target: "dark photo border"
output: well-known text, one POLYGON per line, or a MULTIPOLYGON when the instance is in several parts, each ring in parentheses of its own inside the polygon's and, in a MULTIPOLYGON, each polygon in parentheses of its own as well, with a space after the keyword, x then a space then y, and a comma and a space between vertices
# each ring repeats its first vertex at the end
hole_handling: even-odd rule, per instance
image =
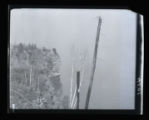
MULTIPOLYGON (((78 118, 93 119, 97 118, 102 119, 107 119, 111 120, 113 117, 115 120, 124 119, 136 119, 140 120, 140 118, 144 118, 144 111, 142 116, 141 114, 140 116, 140 101, 141 97, 139 93, 138 95, 137 92, 139 88, 137 86, 136 88, 135 101, 135 109, 133 110, 82 110, 10 110, 9 107, 9 49, 10 43, 9 45, 10 39, 9 40, 10 30, 10 11, 15 8, 61 8, 78 9, 76 8, 82 9, 86 9, 84 8, 91 9, 128 9, 142 14, 143 11, 139 8, 137 10, 137 5, 132 5, 132 3, 127 2, 123 2, 120 4, 116 2, 112 3, 112 0, 109 4, 105 4, 105 2, 90 1, 84 2, 70 2, 66 1, 64 2, 35 2, 27 2, 29 3, 21 2, 9 2, 5 3, 4 8, 5 6, 5 12, 4 12, 6 20, 5 22, 6 24, 4 31, 6 32, 4 37, 5 39, 7 48, 4 49, 8 52, 6 52, 7 61, 6 62, 7 67, 5 71, 7 76, 3 78, 1 82, 1 86, 2 86, 0 89, 3 90, 1 96, 3 96, 3 101, 2 106, 4 109, 2 110, 2 114, 0 118, 5 119, 16 119, 14 120, 23 119, 37 119, 64 118, 78 118), (6 80, 5 78, 7 78, 7 82, 6 80)), ((141 50, 141 44, 142 40, 141 35, 140 16, 141 15, 137 14, 137 42, 136 47, 137 45, 136 52, 137 57, 136 60, 136 86, 138 85, 138 79, 140 76, 141 50)))
MULTIPOLYGON (((22 110, 24 109, 19 109, 13 110, 9 109, 9 99, 10 95, 9 94, 9 90, 6 91, 8 91, 7 95, 8 100, 7 103, 8 112, 13 113, 13 112, 22 113, 31 113, 29 112, 38 113, 79 113, 77 112, 84 114, 84 113, 101 114, 130 114, 128 115, 135 114, 140 114, 141 106, 140 108, 141 101, 141 97, 140 93, 138 93, 140 88, 139 87, 139 83, 138 78, 140 78, 141 58, 141 46, 140 46, 142 41, 141 34, 140 16, 137 12, 137 35, 136 50, 136 74, 135 89, 135 108, 134 110, 126 109, 125 110, 119 109, 101 109, 95 110, 91 109, 77 110, 58 110, 60 109, 54 110, 47 110, 39 109, 41 110, 32 109, 22 110)), ((19 8, 46 8, 44 9, 52 8, 56 8, 71 9, 75 9, 79 8, 84 9, 88 7, 85 7, 79 6, 75 7, 69 6, 68 7, 64 6, 47 6, 49 5, 43 6, 36 6, 28 5, 30 6, 22 5, 9 5, 8 8, 9 14, 8 12, 9 20, 9 27, 8 29, 10 33, 10 12, 12 9, 19 8)), ((96 7, 89 7, 87 8, 90 9, 103 9, 103 7, 100 8, 96 7)), ((8 85, 8 88, 10 88, 9 83, 9 76, 7 81, 8 85)), ((10 73, 9 68, 9 59, 8 62, 8 73, 10 73)), ((8 50, 9 50, 10 44, 8 44, 8 50)), ((10 42, 10 39, 8 39, 8 43, 10 42)), ((8 56, 9 58, 9 54, 8 52, 8 56)))

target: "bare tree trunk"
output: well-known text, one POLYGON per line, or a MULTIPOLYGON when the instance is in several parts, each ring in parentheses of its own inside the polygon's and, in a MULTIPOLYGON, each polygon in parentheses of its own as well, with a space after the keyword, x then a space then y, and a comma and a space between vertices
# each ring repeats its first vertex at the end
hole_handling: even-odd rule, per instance
POLYGON ((77 104, 76 108, 79 109, 79 105, 80 97, 79 91, 80 83, 80 71, 78 71, 77 74, 77 104))
POLYGON ((32 67, 31 65, 30 74, 30 86, 32 83, 32 67))
POLYGON ((85 107, 85 109, 88 109, 90 99, 92 87, 94 76, 94 74, 96 66, 96 62, 98 49, 98 45, 100 32, 101 24, 102 21, 100 17, 99 16, 99 20, 97 30, 97 34, 96 39, 94 52, 93 61, 92 71, 90 81, 88 90, 87 95, 85 107))
MULTIPOLYGON (((86 58, 87 60, 87 55, 86 54, 82 57, 84 58, 80 60, 82 61, 79 62, 81 62, 80 67, 81 65, 80 71, 81 69, 82 73, 80 78, 79 91, 81 90, 81 86, 84 80, 85 69, 82 67, 84 67, 85 63, 86 58), (83 71, 82 69, 83 68, 83 71)), ((72 95, 71 99, 72 97, 70 105, 72 109, 73 108, 74 108, 77 102, 76 96, 77 90, 77 88, 75 88, 73 96, 72 95)))
POLYGON ((71 77, 71 81, 70 85, 71 83, 70 88, 70 109, 71 107, 72 97, 72 93, 73 81, 73 70, 74 72, 73 63, 72 66, 72 72, 71 77))
POLYGON ((27 86, 27 82, 28 82, 26 73, 25 74, 25 78, 26 84, 27 86))

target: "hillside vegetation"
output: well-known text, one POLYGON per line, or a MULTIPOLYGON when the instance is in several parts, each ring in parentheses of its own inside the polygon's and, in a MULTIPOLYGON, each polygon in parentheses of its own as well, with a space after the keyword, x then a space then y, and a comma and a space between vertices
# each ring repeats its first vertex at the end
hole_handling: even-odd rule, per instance
POLYGON ((26 44, 21 44, 14 45, 10 47, 10 107, 14 109, 67 109, 68 107, 68 96, 63 96, 62 86, 60 76, 60 66, 61 62, 60 61, 60 57, 55 48, 52 49, 42 48, 43 49, 37 48, 37 46, 33 44, 24 45, 26 44))

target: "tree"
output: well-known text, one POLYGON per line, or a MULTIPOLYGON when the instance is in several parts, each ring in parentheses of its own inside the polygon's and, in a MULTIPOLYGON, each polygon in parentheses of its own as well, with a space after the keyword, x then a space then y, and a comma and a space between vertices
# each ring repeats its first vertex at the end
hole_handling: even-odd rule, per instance
POLYGON ((44 48, 40 49, 35 45, 33 44, 26 45, 21 43, 20 44, 12 46, 10 52, 11 50, 10 57, 10 105, 15 104, 17 110, 18 109, 49 109, 60 108, 64 108, 62 98, 63 98, 62 93, 62 86, 60 78, 59 68, 60 62, 60 58, 56 50, 57 49, 52 50, 44 48))

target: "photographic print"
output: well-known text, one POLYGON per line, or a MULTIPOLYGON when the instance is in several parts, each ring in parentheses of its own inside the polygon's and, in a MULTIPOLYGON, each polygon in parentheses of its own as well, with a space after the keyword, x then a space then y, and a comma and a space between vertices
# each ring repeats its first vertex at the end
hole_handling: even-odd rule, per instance
MULTIPOLYGON (((12 109, 62 109, 66 110, 75 109, 111 110, 135 110, 136 84, 136 61, 137 17, 137 13, 128 10, 112 9, 58 9, 51 8, 47 9, 41 8, 15 8, 10 10, 10 44, 9 53, 10 57, 9 72, 9 108, 12 109)), ((139 85, 143 83, 141 77, 139 85)), ((140 92, 142 89, 142 85, 140 92)))

